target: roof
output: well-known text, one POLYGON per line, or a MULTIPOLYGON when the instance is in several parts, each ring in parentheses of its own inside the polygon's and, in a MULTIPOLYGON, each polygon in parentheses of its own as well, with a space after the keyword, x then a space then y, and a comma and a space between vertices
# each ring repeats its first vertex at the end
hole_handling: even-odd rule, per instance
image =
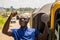
POLYGON ((41 8, 36 9, 33 13, 34 15, 35 16, 40 13, 45 13, 49 15, 50 15, 50 10, 52 6, 52 3, 48 4, 45 5, 41 8))

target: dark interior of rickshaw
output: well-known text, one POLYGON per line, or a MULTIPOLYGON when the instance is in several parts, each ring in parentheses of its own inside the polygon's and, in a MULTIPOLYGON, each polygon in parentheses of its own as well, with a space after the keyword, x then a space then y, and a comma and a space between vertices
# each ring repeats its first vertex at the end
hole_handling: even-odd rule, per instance
POLYGON ((58 25, 60 25, 60 8, 58 8, 55 13, 55 28, 58 32, 58 25))
MULTIPOLYGON (((45 22, 44 24, 41 20, 41 16, 46 13, 39 13, 35 16, 34 17, 32 23, 32 27, 37 29, 38 30, 42 33, 43 33, 45 26, 45 22)), ((50 22, 47 23, 50 24, 50 22)), ((48 26, 50 26, 49 24, 48 26)), ((48 40, 48 38, 46 39, 48 40)))
MULTIPOLYGON (((54 25, 56 30, 57 30, 58 33, 58 24, 60 28, 60 8, 57 9, 55 13, 55 23, 54 25)), ((55 40, 57 38, 55 34, 55 40)), ((60 32, 60 29, 59 29, 59 32, 60 32)), ((59 36, 60 36, 60 33, 59 33, 59 36)), ((60 38, 59 39, 60 39, 60 38)))
MULTIPOLYGON (((32 23, 32 27, 37 29, 38 30, 42 33, 43 33, 45 26, 45 22, 44 24, 41 20, 41 16, 46 13, 38 13, 33 19, 32 23)), ((51 26, 49 24, 51 23, 49 22, 48 21, 48 26, 51 26)))

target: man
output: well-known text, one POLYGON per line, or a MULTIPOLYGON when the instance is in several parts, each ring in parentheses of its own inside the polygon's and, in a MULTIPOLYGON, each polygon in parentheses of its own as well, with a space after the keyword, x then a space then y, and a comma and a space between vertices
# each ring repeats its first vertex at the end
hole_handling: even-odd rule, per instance
POLYGON ((21 14, 19 18, 19 23, 21 27, 22 28, 16 29, 9 29, 9 25, 12 18, 13 17, 17 15, 17 12, 13 12, 13 14, 12 12, 5 24, 3 28, 2 32, 7 35, 10 36, 14 37, 14 40, 35 40, 35 37, 37 37, 37 40, 45 40, 46 36, 47 38, 48 31, 48 27, 46 26, 43 33, 41 33, 37 30, 33 28, 29 28, 28 29, 27 24, 29 21, 30 17, 27 17, 29 16, 25 14, 21 14))

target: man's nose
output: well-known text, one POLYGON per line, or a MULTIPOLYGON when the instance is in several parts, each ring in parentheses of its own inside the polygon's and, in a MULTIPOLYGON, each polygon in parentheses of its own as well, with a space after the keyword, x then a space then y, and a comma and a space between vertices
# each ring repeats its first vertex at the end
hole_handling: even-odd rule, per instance
POLYGON ((24 21, 24 19, 21 19, 21 21, 24 21))

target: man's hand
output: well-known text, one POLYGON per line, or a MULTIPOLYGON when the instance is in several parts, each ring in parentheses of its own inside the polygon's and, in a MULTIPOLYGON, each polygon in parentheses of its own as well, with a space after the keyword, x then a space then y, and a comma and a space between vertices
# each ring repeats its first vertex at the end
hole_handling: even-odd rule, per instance
POLYGON ((46 24, 48 23, 49 19, 50 19, 48 14, 43 14, 41 17, 41 21, 46 24))
POLYGON ((13 17, 15 17, 17 15, 17 11, 13 11, 10 16, 13 17))

